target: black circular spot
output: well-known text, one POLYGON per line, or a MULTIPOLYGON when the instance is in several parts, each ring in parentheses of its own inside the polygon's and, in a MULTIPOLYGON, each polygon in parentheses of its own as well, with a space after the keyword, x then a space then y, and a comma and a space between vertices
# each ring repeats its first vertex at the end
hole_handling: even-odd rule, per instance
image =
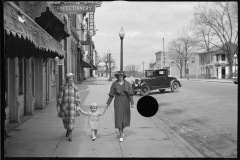
POLYGON ((138 100, 137 105, 137 109, 140 114, 145 117, 151 117, 155 115, 157 113, 158 109, 158 104, 157 100, 153 97, 149 96, 145 96, 143 97, 142 97, 138 100))

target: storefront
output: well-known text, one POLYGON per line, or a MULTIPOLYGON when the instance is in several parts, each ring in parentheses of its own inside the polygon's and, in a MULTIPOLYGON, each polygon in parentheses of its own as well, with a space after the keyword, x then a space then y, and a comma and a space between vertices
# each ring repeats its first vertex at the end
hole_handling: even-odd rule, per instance
MULTIPOLYGON (((33 114, 34 109, 43 109, 50 101, 55 99, 57 90, 58 76, 55 68, 57 64, 56 59, 64 59, 65 53, 62 46, 59 42, 68 35, 65 31, 61 34, 51 34, 56 36, 54 37, 49 34, 50 30, 46 31, 46 26, 44 29, 22 10, 23 7, 29 11, 31 7, 27 8, 28 5, 18 4, 21 8, 12 2, 4 2, 4 48, 5 68, 6 72, 5 77, 5 84, 7 120, 6 122, 15 123, 20 123, 20 117, 24 115, 33 114)), ((64 23, 62 26, 62 30, 64 30, 64 23)), ((41 10, 35 10, 36 12, 41 10)), ((42 14, 39 18, 45 14, 42 14)), ((57 20, 55 24, 56 26, 57 20)))

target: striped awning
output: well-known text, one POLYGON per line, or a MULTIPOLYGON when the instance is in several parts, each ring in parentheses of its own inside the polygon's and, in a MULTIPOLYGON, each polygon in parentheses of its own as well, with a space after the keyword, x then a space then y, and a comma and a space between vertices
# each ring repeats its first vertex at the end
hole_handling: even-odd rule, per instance
POLYGON ((5 54, 7 58, 15 58, 13 57, 26 58, 34 57, 53 58, 58 57, 63 60, 65 53, 62 48, 63 48, 61 44, 50 35, 35 22, 16 5, 12 2, 4 2, 4 23, 5 35, 4 39, 5 49, 5 54), (26 21, 23 23, 19 21, 19 16, 26 21))
POLYGON ((81 66, 87 68, 93 68, 93 66, 89 63, 83 60, 81 62, 81 66))

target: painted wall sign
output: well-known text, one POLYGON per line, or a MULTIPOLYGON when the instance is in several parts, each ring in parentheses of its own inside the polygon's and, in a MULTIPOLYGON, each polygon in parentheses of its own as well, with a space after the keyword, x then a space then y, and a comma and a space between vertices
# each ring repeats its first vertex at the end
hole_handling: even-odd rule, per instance
POLYGON ((94 22, 94 12, 89 12, 89 34, 90 36, 94 36, 95 35, 94 22))
POLYGON ((80 14, 88 12, 95 12, 95 5, 93 4, 65 4, 61 3, 63 4, 52 4, 55 8, 57 11, 68 14, 80 14))

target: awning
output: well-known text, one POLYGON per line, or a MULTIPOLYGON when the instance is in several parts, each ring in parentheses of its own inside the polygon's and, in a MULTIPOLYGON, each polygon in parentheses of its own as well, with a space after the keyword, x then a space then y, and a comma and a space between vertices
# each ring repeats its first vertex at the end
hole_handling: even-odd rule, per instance
POLYGON ((23 58, 21 57, 28 58, 33 57, 54 58, 58 56, 62 60, 64 57, 65 51, 62 50, 62 45, 51 36, 36 23, 17 6, 12 2, 4 2, 4 18, 5 40, 5 53, 7 58, 15 58, 13 57, 23 58), (26 22, 21 23, 18 19, 18 15, 24 16, 26 22))
POLYGON ((33 1, 29 2, 25 2, 29 9, 24 12, 31 18, 40 26, 46 30, 50 35, 58 41, 60 42, 63 39, 70 36, 70 32, 67 27, 67 15, 61 13, 56 10, 50 3, 51 2, 43 1, 33 1), (32 5, 27 5, 30 4, 32 5))
POLYGON ((90 63, 86 62, 83 60, 81 62, 81 66, 87 68, 93 68, 93 67, 90 63))
POLYGON ((92 67, 91 69, 93 70, 97 70, 97 67, 92 64, 91 63, 92 67))

